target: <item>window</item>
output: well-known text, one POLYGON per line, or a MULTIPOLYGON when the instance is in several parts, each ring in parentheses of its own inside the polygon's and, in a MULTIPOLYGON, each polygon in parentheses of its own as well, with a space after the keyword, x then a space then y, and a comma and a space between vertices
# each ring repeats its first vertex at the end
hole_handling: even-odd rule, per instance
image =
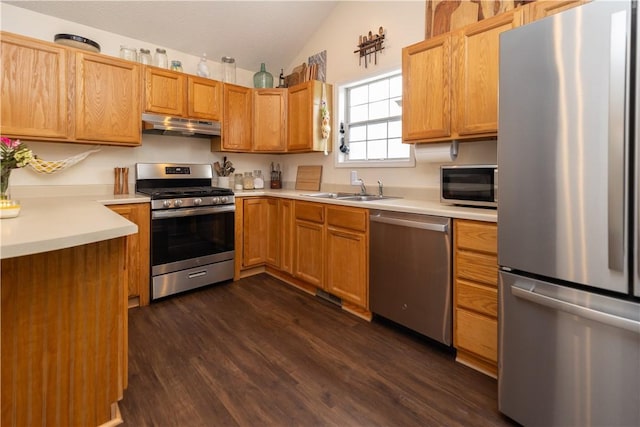
POLYGON ((395 72, 382 76, 339 87, 339 104, 338 109, 339 127, 337 149, 337 164, 347 166, 373 166, 377 167, 392 166, 411 166, 415 165, 409 144, 402 144, 402 76, 400 72, 395 72))

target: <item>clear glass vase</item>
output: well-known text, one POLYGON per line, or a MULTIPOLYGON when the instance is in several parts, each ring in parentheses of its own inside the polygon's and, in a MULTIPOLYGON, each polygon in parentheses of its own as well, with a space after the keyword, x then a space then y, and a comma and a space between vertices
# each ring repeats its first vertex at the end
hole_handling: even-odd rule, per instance
POLYGON ((273 88, 273 75, 266 71, 265 63, 261 63, 260 71, 254 74, 253 79, 255 88, 273 88))
POLYGON ((12 169, 2 166, 0 172, 0 200, 10 200, 9 185, 10 178, 12 169))

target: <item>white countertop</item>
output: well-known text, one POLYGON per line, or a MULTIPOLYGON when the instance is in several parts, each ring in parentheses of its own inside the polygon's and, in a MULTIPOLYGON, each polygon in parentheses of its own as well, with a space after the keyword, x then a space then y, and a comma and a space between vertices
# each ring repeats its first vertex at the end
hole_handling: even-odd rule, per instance
POLYGON ((113 195, 69 197, 38 197, 24 198, 20 199, 21 209, 19 217, 0 219, 0 258, 3 259, 56 250, 92 243, 137 233, 138 226, 103 205, 148 202, 150 198, 134 195, 113 196, 113 195))
POLYGON ((497 222, 497 209, 476 208, 448 205, 442 203, 438 201, 410 199, 408 198, 392 198, 381 200, 362 202, 364 201, 352 201, 308 196, 308 194, 319 193, 314 191, 294 190, 285 189, 279 190, 266 189, 260 190, 235 191, 235 197, 267 196, 271 196, 324 203, 365 208, 440 216, 453 218, 475 220, 489 222, 497 222))
MULTIPOLYGON (((21 212, 17 218, 0 219, 0 258, 4 259, 66 248, 124 236, 137 233, 137 226, 104 206, 107 205, 137 203, 145 203, 150 201, 149 197, 137 194, 120 195, 102 194, 97 195, 83 194, 79 196, 36 197, 25 197, 21 199, 21 212)), ((442 204, 438 201, 403 198, 393 198, 376 201, 349 201, 307 196, 317 192, 286 189, 279 190, 265 189, 264 190, 236 191, 235 197, 269 196, 364 208, 432 215, 490 222, 497 222, 497 211, 493 209, 472 208, 442 204)))

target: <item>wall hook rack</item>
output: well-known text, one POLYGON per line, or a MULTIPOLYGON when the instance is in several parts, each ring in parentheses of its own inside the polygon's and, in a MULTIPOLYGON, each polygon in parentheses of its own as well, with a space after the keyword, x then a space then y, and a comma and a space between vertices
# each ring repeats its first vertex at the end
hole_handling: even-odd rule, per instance
POLYGON ((359 65, 362 65, 362 59, 364 58, 365 69, 371 61, 370 56, 374 54, 374 64, 377 65, 377 53, 384 49, 385 32, 383 27, 381 25, 375 35, 371 30, 365 35, 360 36, 359 39, 358 49, 355 50, 354 53, 359 53, 359 65))

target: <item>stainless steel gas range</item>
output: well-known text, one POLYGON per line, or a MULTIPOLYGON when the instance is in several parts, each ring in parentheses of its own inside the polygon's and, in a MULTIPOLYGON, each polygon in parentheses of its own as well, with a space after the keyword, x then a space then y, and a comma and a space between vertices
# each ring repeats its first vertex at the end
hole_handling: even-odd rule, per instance
POLYGON ((232 279, 234 274, 234 227, 235 201, 233 192, 226 188, 212 187, 213 170, 211 164, 137 163, 136 168, 136 192, 151 196, 151 301, 181 292, 232 279))

